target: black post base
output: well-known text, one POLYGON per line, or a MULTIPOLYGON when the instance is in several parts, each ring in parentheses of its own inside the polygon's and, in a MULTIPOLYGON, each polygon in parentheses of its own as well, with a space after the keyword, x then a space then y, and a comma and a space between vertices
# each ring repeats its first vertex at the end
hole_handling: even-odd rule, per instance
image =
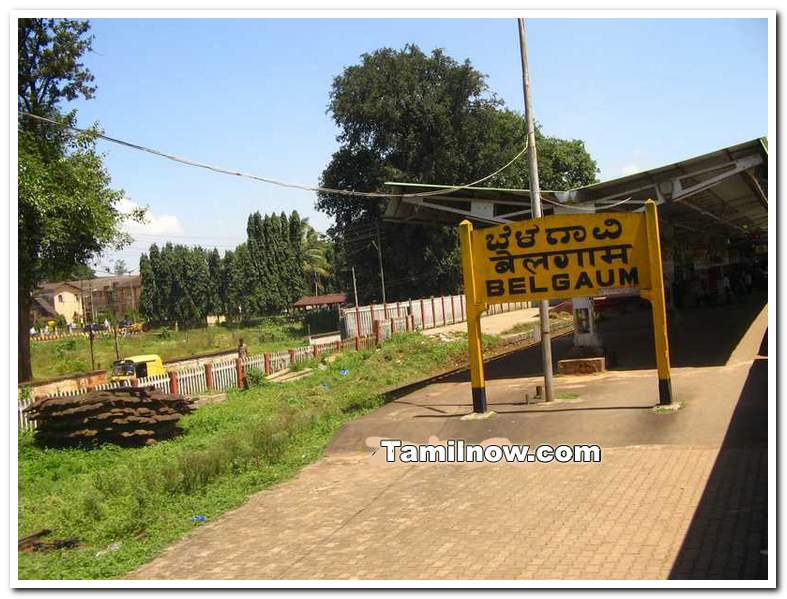
POLYGON ((672 402, 672 398, 671 379, 667 378, 668 379, 659 379, 659 405, 670 405, 672 402))
POLYGON ((487 411, 487 402, 486 397, 485 386, 480 388, 472 388, 473 410, 476 413, 483 413, 487 411))

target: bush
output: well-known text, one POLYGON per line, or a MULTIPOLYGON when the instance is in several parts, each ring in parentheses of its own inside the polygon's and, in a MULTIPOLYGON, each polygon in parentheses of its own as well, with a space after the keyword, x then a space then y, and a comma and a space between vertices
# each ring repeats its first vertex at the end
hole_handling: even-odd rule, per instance
POLYGON ((67 353, 73 351, 77 349, 77 340, 74 338, 67 338, 63 339, 60 339, 54 342, 54 351, 57 358, 62 359, 66 357, 67 353))
POLYGON ((157 334, 158 338, 166 340, 169 339, 173 336, 173 331, 168 327, 163 327, 157 334))
POLYGON ((32 397, 32 387, 28 385, 24 385, 18 389, 19 399, 21 401, 26 401, 32 397))
MULTIPOLYGON (((74 372, 86 372, 90 371, 90 366, 87 361, 79 358, 62 358, 57 363, 57 372, 62 375, 74 372)), ((100 366, 97 362, 96 367, 100 366)))
POLYGON ((249 388, 258 387, 268 384, 268 382, 263 371, 258 368, 250 368, 245 371, 245 377, 249 388))

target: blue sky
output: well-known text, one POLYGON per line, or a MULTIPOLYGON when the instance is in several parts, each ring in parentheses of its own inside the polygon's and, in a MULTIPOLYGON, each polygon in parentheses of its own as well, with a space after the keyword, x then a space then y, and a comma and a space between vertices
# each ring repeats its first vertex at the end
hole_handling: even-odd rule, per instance
MULTIPOLYGON (((516 24, 514 19, 408 19, 243 20, 93 19, 94 51, 85 61, 96 77, 96 99, 76 103, 82 126, 98 121, 107 134, 200 161, 275 178, 314 185, 337 145, 335 126, 326 111, 331 80, 346 66, 357 63, 361 54, 385 46, 399 48, 411 41, 427 51, 439 47, 458 60, 468 59, 488 77, 489 87, 511 107, 521 110, 523 104, 516 24)), ((532 19, 528 21, 528 44, 536 117, 547 134, 583 139, 601 169, 600 179, 610 179, 767 134, 767 20, 728 20, 532 19)), ((327 216, 314 210, 314 195, 203 171, 101 142, 114 187, 122 188, 131 202, 150 207, 150 225, 130 229, 136 240, 129 248, 101 259, 102 266, 122 257, 131 267, 152 241, 170 240, 229 249, 244 239, 248 213, 296 209, 322 231, 331 224, 327 216)))

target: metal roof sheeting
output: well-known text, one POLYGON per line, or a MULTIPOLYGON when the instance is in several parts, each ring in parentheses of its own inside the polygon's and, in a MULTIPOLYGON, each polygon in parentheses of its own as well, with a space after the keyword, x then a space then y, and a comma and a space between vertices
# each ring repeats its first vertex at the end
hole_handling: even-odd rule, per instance
MULTIPOLYGON (((660 215, 687 230, 696 229, 704 233, 741 234, 768 230, 767 139, 759 138, 642 172, 565 191, 543 190, 544 213, 549 214, 555 211, 570 212, 573 206, 578 212, 591 205, 598 211, 630 197, 630 201, 615 207, 616 211, 639 210, 646 199, 652 199, 660 203, 660 215)), ((397 198, 389 201, 384 217, 391 221, 430 224, 455 224, 464 218, 485 224, 530 218, 530 191, 525 189, 467 188, 452 191, 448 186, 446 194, 424 198, 397 198)), ((446 186, 391 182, 386 185, 402 193, 432 190, 446 186)))

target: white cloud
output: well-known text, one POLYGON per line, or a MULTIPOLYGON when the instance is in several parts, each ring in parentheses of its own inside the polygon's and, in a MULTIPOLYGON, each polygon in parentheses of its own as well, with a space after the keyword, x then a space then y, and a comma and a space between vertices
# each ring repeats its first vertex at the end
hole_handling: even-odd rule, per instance
POLYGON ((642 171, 643 170, 639 165, 633 164, 622 166, 621 171, 624 176, 634 174, 642 171))
MULTIPOLYGON (((128 221, 124 224, 124 228, 132 237, 136 234, 141 234, 162 236, 173 235, 181 235, 184 231, 183 227, 177 216, 173 215, 160 215, 153 212, 148 209, 145 215, 145 222, 141 223, 132 221, 128 221)), ((118 209, 121 213, 128 214, 140 207, 137 203, 123 196, 118 203, 118 209)))

